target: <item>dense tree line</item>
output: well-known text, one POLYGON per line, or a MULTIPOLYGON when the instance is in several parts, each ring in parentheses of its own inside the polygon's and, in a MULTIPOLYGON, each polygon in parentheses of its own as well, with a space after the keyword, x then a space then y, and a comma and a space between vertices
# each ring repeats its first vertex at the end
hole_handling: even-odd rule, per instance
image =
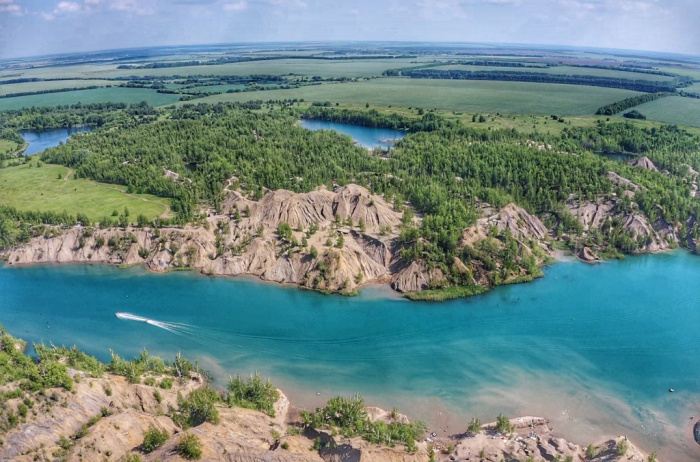
POLYGON ((426 114, 421 118, 409 118, 395 113, 387 114, 380 113, 375 109, 371 109, 367 111, 356 111, 345 109, 340 109, 311 105, 302 115, 303 118, 329 121, 352 124, 370 127, 375 127, 388 128, 398 130, 407 130, 411 132, 426 131, 430 131, 447 126, 449 122, 431 113, 426 114))
POLYGON ((0 111, 0 129, 10 128, 15 129, 34 129, 38 130, 50 128, 66 128, 81 125, 86 125, 98 127, 111 123, 117 123, 121 126, 128 126, 131 119, 144 116, 155 116, 156 111, 145 102, 130 104, 105 102, 107 103, 79 103, 71 105, 66 105, 24 108, 15 110, 0 111))
POLYGON ((676 92, 676 81, 662 81, 636 80, 620 78, 585 75, 571 75, 529 72, 507 71, 477 71, 455 70, 419 69, 402 70, 398 69, 384 71, 383 75, 390 76, 402 76, 421 79, 489 80, 566 84, 596 86, 623 89, 650 93, 661 92, 676 92))
POLYGON ((52 89, 42 90, 30 92, 23 92, 0 95, 0 99, 18 97, 44 94, 66 92, 82 90, 90 90, 94 89, 103 88, 103 86, 91 85, 93 86, 81 87, 74 87, 68 88, 52 89))
POLYGON ((631 97, 601 107, 596 111, 595 115, 614 115, 632 107, 658 99, 666 96, 670 96, 670 93, 664 92, 658 92, 656 93, 652 93, 631 97))
MULTIPOLYGON (((672 126, 643 130, 625 122, 605 123, 589 128, 566 127, 560 136, 518 133, 514 130, 477 129, 445 120, 433 112, 414 119, 372 111, 352 111, 313 106, 303 112, 296 108, 293 101, 190 105, 168 109, 165 117, 145 123, 119 125, 119 130, 97 130, 44 152, 41 160, 73 167, 76 176, 127 186, 129 191, 171 197, 180 222, 190 221, 203 204, 219 207, 223 188, 229 178, 236 176, 240 187, 253 198, 260 198, 266 189, 286 189, 297 192, 308 192, 320 185, 362 184, 391 201, 402 211, 407 200, 423 218, 419 227, 406 220, 400 239, 404 259, 418 259, 443 270, 452 285, 469 284, 467 276, 453 269, 453 258, 479 262, 493 272, 494 282, 500 281, 502 268, 525 267, 529 276, 536 276, 538 268, 530 258, 519 252, 511 235, 495 235, 502 245, 479 248, 460 248, 459 241, 463 228, 473 225, 481 213, 476 204, 485 201, 497 209, 512 201, 543 217, 550 217, 558 233, 581 235, 582 227, 567 211, 565 204, 572 196, 586 201, 620 192, 605 175, 612 170, 644 187, 633 199, 652 221, 660 217, 670 223, 683 223, 691 216, 697 216, 697 204, 690 198, 689 167, 700 171, 700 139, 672 126), (350 138, 331 131, 310 131, 295 125, 300 116, 373 126, 406 129, 412 132, 385 156, 370 155, 365 149, 355 146, 350 138), (589 152, 645 154, 671 175, 643 170, 589 152), (165 168, 181 175, 177 182, 164 176, 165 168), (543 151, 531 142, 552 145, 543 151), (266 112, 253 112, 264 107, 266 112)), ((57 215, 18 216, 16 211, 3 210, 6 242, 19 242, 36 231, 22 223, 75 223, 77 218, 57 215)), ((615 251, 632 252, 642 244, 623 231, 621 223, 614 223, 599 234, 615 251)), ((0 120, 31 120, 35 113, 27 109, 0 120)), ((42 114, 52 120, 72 110, 64 108, 42 114)), ((123 115, 132 110, 152 111, 148 106, 128 107, 115 111, 123 115)))

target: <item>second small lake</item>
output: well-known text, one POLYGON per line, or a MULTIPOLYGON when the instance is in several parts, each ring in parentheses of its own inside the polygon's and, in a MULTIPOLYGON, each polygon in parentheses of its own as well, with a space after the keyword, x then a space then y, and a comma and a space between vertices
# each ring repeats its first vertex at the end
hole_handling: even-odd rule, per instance
POLYGON ((21 130, 19 133, 29 145, 23 154, 28 155, 32 155, 43 151, 48 148, 56 146, 61 142, 65 142, 70 136, 76 133, 91 131, 93 127, 75 127, 54 129, 38 130, 21 130))
POLYGON ((302 119, 301 126, 310 130, 334 130, 340 133, 349 135, 359 145, 366 148, 374 148, 378 147, 385 148, 392 146, 396 140, 402 139, 406 136, 406 132, 398 130, 370 127, 344 123, 307 119, 302 119))

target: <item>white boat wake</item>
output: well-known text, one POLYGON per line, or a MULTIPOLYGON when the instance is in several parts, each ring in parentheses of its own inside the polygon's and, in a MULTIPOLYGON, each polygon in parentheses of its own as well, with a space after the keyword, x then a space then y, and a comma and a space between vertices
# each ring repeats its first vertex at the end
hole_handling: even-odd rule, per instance
POLYGON ((141 322, 147 322, 150 320, 149 319, 139 316, 128 313, 116 312, 115 314, 117 318, 124 320, 136 321, 141 322))

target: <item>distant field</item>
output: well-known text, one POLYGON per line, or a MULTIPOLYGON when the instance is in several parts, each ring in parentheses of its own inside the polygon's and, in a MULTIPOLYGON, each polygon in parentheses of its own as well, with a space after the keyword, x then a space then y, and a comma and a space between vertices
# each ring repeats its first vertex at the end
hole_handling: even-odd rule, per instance
MULTIPOLYGON (((147 69, 118 70, 116 65, 90 65, 55 67, 22 70, 13 72, 14 74, 21 73, 23 78, 112 78, 134 76, 165 76, 178 75, 187 76, 200 74, 221 76, 230 75, 234 76, 257 74, 283 75, 292 74, 307 76, 319 75, 325 77, 368 77, 381 75, 384 70, 392 68, 409 66, 415 59, 401 59, 342 60, 285 59, 202 66, 147 69)), ((0 73, 1 78, 4 73, 0 73)), ((137 65, 142 63, 133 63, 137 65)))
POLYGON ((206 75, 250 75, 254 74, 277 75, 286 75, 290 74, 306 76, 341 77, 368 77, 381 75, 383 71, 391 68, 408 66, 410 62, 415 60, 405 59, 342 60, 334 61, 327 60, 284 59, 279 60, 257 61, 219 65, 137 70, 118 70, 99 74, 109 77, 142 76, 167 76, 175 74, 186 76, 199 74, 206 75))
POLYGON ((670 72, 685 76, 689 76, 696 80, 700 80, 700 67, 694 69, 692 68, 659 68, 659 70, 670 72))
POLYGON ((585 75, 634 80, 661 81, 666 81, 673 80, 673 77, 624 71, 566 66, 558 66, 546 68, 509 67, 458 65, 446 65, 431 68, 429 69, 446 70, 486 71, 521 72, 528 72, 561 75, 585 75))
POLYGON ((128 207, 131 217, 134 221, 140 213, 152 219, 166 212, 168 200, 146 195, 124 195, 122 187, 114 185, 105 185, 89 180, 58 179, 59 174, 63 179, 68 172, 68 168, 45 164, 43 167, 30 168, 26 165, 0 169, 0 203, 26 211, 44 211, 63 212, 64 210, 73 215, 79 212, 85 213, 92 220, 97 221, 106 216, 110 216, 113 210, 123 211, 124 207, 128 207))
POLYGON ((698 99, 670 96, 634 107, 634 109, 645 115, 650 120, 664 122, 681 125, 700 127, 700 100, 698 99))
POLYGON ((179 100, 179 95, 157 93, 155 90, 148 89, 112 87, 89 90, 80 90, 67 92, 55 93, 0 99, 0 110, 15 109, 34 106, 50 106, 80 103, 110 102, 136 103, 146 101, 153 106, 165 105, 173 103, 179 100))
POLYGON ((230 84, 226 85, 217 85, 197 87, 190 89, 184 91, 201 92, 211 93, 218 92, 226 92, 229 90, 244 90, 246 87, 246 85, 238 84, 230 84))
POLYGON ((39 91, 60 89, 67 88, 81 88, 91 86, 102 86, 119 84, 118 82, 103 80, 65 80, 61 81, 46 81, 32 82, 13 84, 6 84, 0 85, 0 95, 29 92, 35 92, 39 91))
POLYGON ((632 91, 597 87, 519 82, 473 81, 384 78, 364 82, 320 85, 288 90, 275 90, 216 95, 195 100, 199 102, 237 101, 303 98, 308 101, 326 101, 352 104, 365 103, 384 106, 393 105, 407 107, 438 108, 458 111, 481 112, 496 112, 530 114, 584 115, 594 113, 600 106, 640 94, 632 91))
POLYGON ((683 88, 679 89, 687 92, 691 92, 700 94, 700 83, 694 83, 694 84, 688 87, 683 88))

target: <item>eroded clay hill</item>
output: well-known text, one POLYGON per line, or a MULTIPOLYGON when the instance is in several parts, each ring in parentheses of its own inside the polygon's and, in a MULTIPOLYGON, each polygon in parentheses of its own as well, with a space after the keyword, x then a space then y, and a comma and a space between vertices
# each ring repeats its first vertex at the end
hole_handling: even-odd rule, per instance
MULTIPOLYGON (((4 406, 16 410, 25 398, 33 403, 26 417, 18 426, 2 434, 3 443, 0 447, 0 460, 28 461, 122 461, 137 455, 144 462, 185 460, 178 454, 177 445, 184 433, 195 435, 202 445, 201 461, 258 462, 328 462, 340 460, 370 462, 428 462, 432 450, 435 460, 525 460, 532 456, 536 460, 562 460, 570 456, 577 460, 584 460, 586 448, 557 436, 545 419, 533 417, 511 419, 512 432, 506 435, 494 431, 494 423, 483 425, 482 431, 475 435, 463 433, 433 437, 426 435, 417 445, 415 452, 409 452, 401 444, 394 447, 371 444, 359 437, 345 438, 332 429, 302 430, 299 409, 293 407, 282 392, 275 406, 275 419, 254 410, 226 406, 223 402, 216 405, 220 418, 219 424, 205 423, 185 430, 174 423, 170 414, 178 409, 178 394, 184 397, 204 384, 200 376, 193 374, 186 381, 175 380, 170 390, 138 383, 130 383, 123 377, 107 374, 97 378, 84 376, 82 372, 68 369, 73 378, 82 377, 73 387, 73 392, 56 388, 7 400, 4 406), (143 446, 145 432, 153 428, 167 433, 166 442, 148 454, 143 446), (317 438, 324 443, 324 449, 312 448, 317 438)), ((624 438, 615 438, 596 445, 594 461, 617 460, 617 447, 624 438)), ((366 408, 370 421, 408 423, 408 417, 374 408, 366 408)), ((633 462, 646 461, 646 456, 629 442, 625 441, 627 448, 623 459, 633 462)), ((16 384, 10 384, 7 389, 14 389, 16 384)))
MULTIPOLYGON (((151 270, 160 272, 178 268, 194 268, 206 274, 234 276, 244 274, 259 276, 263 280, 295 284, 320 290, 350 291, 365 283, 387 283, 400 292, 420 291, 445 278, 443 272, 418 261, 409 262, 401 258, 398 243, 403 214, 382 198, 357 185, 350 185, 331 191, 323 188, 307 193, 295 193, 284 190, 270 192, 257 202, 231 190, 221 205, 222 214, 210 212, 204 226, 152 230, 148 228, 107 229, 76 227, 32 239, 29 244, 9 251, 6 259, 10 265, 52 262, 100 262, 125 265, 144 264, 151 270), (286 232, 279 228, 288 225, 286 232)), ((502 245, 487 234, 491 228, 512 233, 523 253, 531 254, 533 244, 546 250, 547 230, 538 219, 512 203, 499 212, 484 207, 484 217, 473 227, 465 230, 465 238, 460 245, 471 245, 484 238, 497 247, 502 245)), ((486 283, 483 266, 477 259, 467 264, 456 260, 455 265, 469 274, 469 281, 486 283)), ((421 218, 413 218, 412 225, 419 226, 421 218)), ((538 263, 542 262, 542 253, 537 253, 538 263)))

